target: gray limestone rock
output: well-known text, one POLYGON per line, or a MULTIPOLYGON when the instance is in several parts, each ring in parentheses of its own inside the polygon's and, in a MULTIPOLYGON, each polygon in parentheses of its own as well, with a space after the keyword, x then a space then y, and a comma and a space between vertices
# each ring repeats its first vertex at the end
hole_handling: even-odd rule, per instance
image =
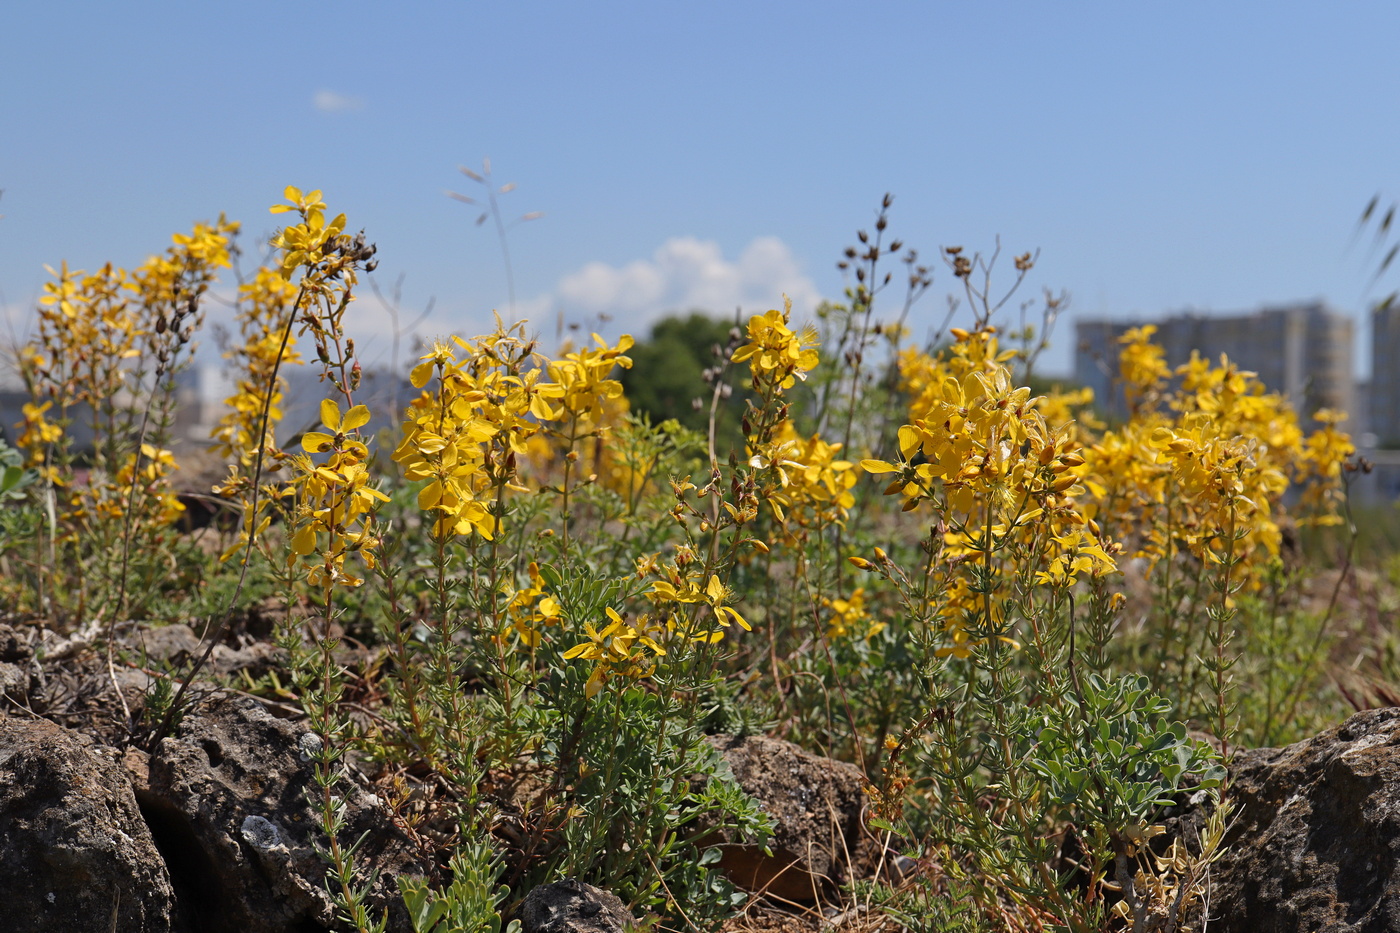
MULTIPOLYGON (((312 763, 304 753, 311 745, 305 727, 274 717, 252 698, 219 693, 193 710, 135 771, 145 771, 145 781, 138 779, 137 796, 167 861, 190 927, 208 933, 301 933, 307 929, 334 929, 334 909, 326 888, 326 863, 316 850, 323 842, 312 763)), ((391 930, 409 928, 395 879, 401 873, 423 874, 408 841, 392 822, 387 808, 376 796, 354 785, 346 790, 344 847, 364 837, 354 860, 359 884, 376 872, 369 903, 374 916, 388 908, 391 930)))
POLYGON ((47 933, 51 931, 120 931, 124 933, 163 933, 177 929, 172 881, 137 805, 125 770, 108 749, 95 748, 73 732, 47 721, 0 717, 0 893, 0 926, 9 933, 47 933))
POLYGON ((852 765, 810 754, 789 742, 757 736, 743 737, 716 737, 711 739, 728 763, 739 786, 758 801, 776 823, 770 855, 756 846, 722 842, 720 866, 735 884, 751 892, 766 892, 792 902, 812 902, 835 894, 837 887, 849 879, 851 863, 858 861, 866 846, 861 822, 865 802, 863 774, 852 765))
POLYGON ((42 670, 36 659, 33 647, 22 631, 0 623, 0 706, 7 704, 26 710, 42 710, 45 697, 45 678, 42 670))
MULTIPOLYGON (((1365 711, 1318 735, 1282 749, 1259 749, 1240 752, 1231 768, 1230 796, 1236 802, 1234 824, 1226 838, 1227 851, 1212 872, 1209 929, 1214 933, 1377 933, 1400 930, 1400 708, 1365 711)), ((1191 840, 1204 817, 1199 808, 1190 806, 1168 823, 1169 830, 1191 840)))
POLYGON ((525 897, 520 916, 522 933, 627 933, 638 923, 619 898, 611 893, 574 879, 565 880, 536 887, 525 897))

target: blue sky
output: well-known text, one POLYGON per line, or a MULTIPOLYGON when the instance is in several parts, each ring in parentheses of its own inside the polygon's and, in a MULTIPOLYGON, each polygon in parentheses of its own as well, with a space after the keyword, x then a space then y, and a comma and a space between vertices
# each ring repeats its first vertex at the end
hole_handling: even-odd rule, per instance
MULTIPOLYGON (((718 313, 774 307, 787 289, 802 307, 842 292, 835 262, 887 190, 896 196, 891 231, 931 258, 941 245, 1042 251, 1028 288, 1068 289, 1073 302, 1050 367, 1068 369, 1073 315, 1149 316, 1188 307, 1226 311, 1319 296, 1357 314, 1374 295, 1367 242, 1352 244, 1357 216, 1372 194, 1400 195, 1400 7, 1392 3, 679 3, 337 4, 60 3, 11 5, 0 44, 0 299, 17 329, 45 280, 44 264, 134 263, 165 246, 170 234, 223 211, 244 222, 249 253, 277 223, 266 211, 287 184, 318 188, 381 248, 380 282, 404 275, 404 304, 411 313, 436 299, 423 333, 476 333, 509 304, 496 236, 443 190, 476 193, 455 167, 491 158, 497 181, 520 186, 502 199, 508 214, 546 213, 510 232, 518 308, 549 335, 557 313, 579 321, 612 310, 613 330, 643 333, 658 314, 704 303, 718 313)), ((922 309, 924 323, 940 316, 952 276, 942 271, 922 309)), ((382 334, 383 316, 367 296, 363 327, 382 334)))

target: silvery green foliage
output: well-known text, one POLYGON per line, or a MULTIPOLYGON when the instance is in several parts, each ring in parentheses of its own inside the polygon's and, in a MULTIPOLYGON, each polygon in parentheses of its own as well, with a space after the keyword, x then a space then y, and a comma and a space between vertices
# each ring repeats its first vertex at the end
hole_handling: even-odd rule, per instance
MULTIPOLYGON (((439 890, 433 890, 423 878, 400 877, 399 884, 415 933, 502 933, 501 906, 509 896, 509 888, 498 884, 499 864, 486 840, 476 839, 461 843, 451 859, 452 882, 439 890)), ((521 923, 515 919, 505 927, 506 933, 517 933, 521 923)))
POLYGON ((0 437, 0 503, 21 500, 24 495, 24 488, 35 480, 37 475, 33 470, 24 468, 22 454, 11 447, 0 437))
POLYGON ((1217 754, 1209 745, 1188 737, 1183 723, 1170 720, 1171 701, 1152 693, 1147 676, 1127 674, 1111 681, 1091 672, 1084 678, 1082 692, 1072 691, 1042 729, 1029 767, 1046 779, 1053 803, 1077 810, 1107 833, 1131 833, 1148 826, 1158 808, 1174 804, 1173 798, 1190 776, 1195 787, 1205 789, 1218 788, 1226 775, 1217 754))

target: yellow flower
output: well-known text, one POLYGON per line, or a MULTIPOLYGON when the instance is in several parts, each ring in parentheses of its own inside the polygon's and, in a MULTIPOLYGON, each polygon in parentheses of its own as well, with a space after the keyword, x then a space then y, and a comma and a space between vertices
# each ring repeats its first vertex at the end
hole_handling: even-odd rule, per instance
POLYGON ((544 582, 538 563, 531 561, 527 569, 530 583, 528 587, 518 589, 512 597, 507 607, 515 630, 522 643, 531 648, 539 647, 541 641, 541 627, 561 624, 563 611, 556 600, 545 593, 544 582))
POLYGON ((1165 353, 1162 348, 1152 343, 1151 339, 1157 328, 1153 324, 1131 329, 1118 338, 1123 347, 1120 353, 1120 371, 1130 410, 1135 411, 1146 406, 1159 392, 1163 383, 1170 375, 1170 369, 1165 362, 1165 353))
POLYGON ((802 527, 817 527, 844 522, 855 503, 853 490, 858 477, 851 462, 836 458, 843 445, 829 443, 818 435, 807 437, 800 436, 790 421, 784 420, 774 429, 772 441, 751 457, 751 465, 759 469, 772 469, 777 477, 777 488, 768 491, 767 497, 782 523, 802 527))
POLYGON ((565 651, 562 657, 567 660, 576 659, 592 660, 596 662, 585 687, 586 696, 590 698, 598 693, 610 677, 620 675, 634 679, 649 676, 653 657, 666 655, 665 649, 652 637, 649 628, 632 626, 610 607, 605 610, 609 623, 600 631, 590 623, 586 623, 587 640, 565 651), (652 653, 650 657, 639 649, 647 649, 652 653))
POLYGON ((825 604, 832 612, 826 637, 833 640, 858 635, 867 640, 873 638, 886 628, 886 624, 870 619, 865 603, 865 589, 860 587, 853 590, 847 598, 824 599, 825 604))
POLYGON ((749 362, 754 387, 762 392, 766 387, 791 388, 797 379, 803 379, 820 362, 816 348, 817 336, 813 329, 807 327, 799 337, 788 326, 791 313, 791 301, 785 295, 783 311, 771 310, 750 319, 747 330, 749 342, 736 349, 731 358, 736 363, 749 362))
POLYGON ((970 332, 954 330, 957 341, 946 356, 935 359, 906 357, 903 362, 907 390, 916 395, 910 406, 910 422, 898 429, 900 460, 865 459, 860 464, 868 474, 897 474, 885 494, 904 496, 906 511, 931 498, 970 518, 984 507, 995 518, 1016 509, 1026 497, 1063 493, 1075 480, 1068 479, 1056 487, 1073 447, 1048 427, 1028 387, 1014 387, 1005 365, 1009 351, 999 351, 993 328, 970 332))
POLYGON ((47 401, 40 405, 36 405, 30 402, 23 403, 22 412, 24 419, 24 429, 17 442, 19 448, 28 452, 28 462, 31 466, 43 464, 47 458, 46 449, 49 445, 58 443, 63 438, 63 431, 60 426, 47 420, 46 414, 52 406, 52 401, 47 401))
POLYGON ((549 363, 548 368, 550 376, 561 391, 551 394, 559 399, 562 412, 545 405, 549 420, 559 420, 565 414, 599 421, 603 414, 603 406, 607 400, 620 398, 623 392, 621 383, 609 377, 616 367, 631 368, 632 360, 624 354, 634 343, 631 335, 623 335, 616 346, 611 347, 596 333, 591 336, 599 346, 565 354, 563 359, 549 363))
POLYGON ((357 441, 347 441, 345 435, 367 424, 371 418, 369 409, 363 404, 353 406, 342 416, 337 403, 330 399, 324 399, 321 404, 320 409, 322 425, 334 434, 318 432, 309 432, 302 438, 302 448, 309 453, 324 453, 348 443, 355 445, 356 452, 362 457, 368 456, 363 444, 357 441))
POLYGON ((370 485, 367 446, 359 439, 358 430, 370 421, 370 412, 365 405, 355 405, 343 413, 335 400, 328 399, 321 401, 321 422, 332 434, 311 431, 302 441, 305 452, 292 458, 296 496, 290 564, 299 560, 311 566, 307 577, 312 586, 360 586, 362 578, 344 570, 346 556, 356 554, 369 567, 375 566, 374 551, 379 542, 372 529, 373 512, 389 497, 370 485), (325 455, 324 463, 312 459, 312 454, 325 455))

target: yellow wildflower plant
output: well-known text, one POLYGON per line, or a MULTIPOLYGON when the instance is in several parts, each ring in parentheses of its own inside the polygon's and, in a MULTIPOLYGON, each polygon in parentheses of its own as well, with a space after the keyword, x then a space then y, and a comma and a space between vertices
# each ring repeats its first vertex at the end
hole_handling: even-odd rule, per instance
POLYGON ((153 255, 133 271, 130 287, 140 295, 144 306, 153 307, 168 306, 202 293, 215 279, 218 269, 231 267, 230 240, 240 230, 240 225, 221 216, 216 223, 197 223, 189 234, 173 234, 171 248, 162 254, 153 255))
MULTIPOLYGON (((730 501, 721 502, 717 472, 701 495, 714 495, 711 516, 700 527, 748 526, 758 518, 760 506, 766 504, 781 531, 777 540, 794 550, 801 567, 804 540, 828 527, 842 528, 855 502, 853 490, 858 478, 853 463, 840 457, 844 444, 831 442, 819 433, 804 436, 789 417, 789 403, 783 394, 819 366, 818 333, 810 326, 795 332, 791 325, 791 301, 785 295, 783 311, 774 309, 749 318, 746 342, 730 355, 734 363, 747 363, 756 397, 742 420, 749 473, 736 476, 730 484, 730 501)), ((734 538, 732 554, 742 545, 761 555, 769 552, 769 545, 753 527, 734 538)))
MULTIPOLYGON (((167 455, 150 483, 152 499, 135 495, 131 482, 142 471, 137 462, 160 445, 146 444, 146 430, 162 431, 174 404, 172 375, 188 361, 193 333, 201 318, 199 302, 222 268, 230 267, 230 243, 239 226, 222 217, 214 224, 196 224, 190 234, 174 234, 171 248, 149 258, 131 273, 109 264, 90 274, 61 266, 40 296, 35 341, 20 353, 20 367, 33 395, 46 401, 25 411, 26 431, 21 443, 31 464, 43 468, 66 441, 61 426, 85 417, 93 448, 90 488, 75 492, 69 517, 76 521, 137 511, 136 525, 164 526, 177 511, 167 477, 174 465, 167 455)), ((62 471, 50 468, 44 472, 60 485, 68 482, 62 471)))
POLYGON ((1136 413, 1151 407, 1172 372, 1165 362, 1165 351, 1151 340, 1157 329, 1154 324, 1130 329, 1118 339, 1123 348, 1120 352, 1120 374, 1130 411, 1136 413))
POLYGON ((308 566, 307 580, 311 586, 326 589, 335 586, 354 588, 362 585, 364 579, 345 567, 346 557, 356 554, 367 567, 375 567, 378 538, 373 528, 373 514, 380 502, 388 501, 388 496, 373 487, 367 465, 368 451, 357 430, 370 421, 370 412, 365 405, 355 405, 343 413, 335 400, 327 399, 321 403, 321 422, 326 431, 308 433, 302 440, 303 453, 292 457, 297 474, 293 482, 296 492, 293 532, 288 563, 308 566), (312 455, 325 457, 324 461, 315 460, 312 455))
POLYGON ((1348 460, 1357 452, 1349 434, 1337 426, 1347 418, 1345 413, 1329 409, 1320 409, 1311 416, 1321 426, 1307 437, 1302 456, 1302 473, 1306 484, 1298 507, 1302 515, 1299 522, 1323 525, 1340 524, 1343 519, 1337 514, 1342 496, 1342 475, 1348 460))
POLYGON ((994 521, 1023 507, 1027 496, 1039 497, 1054 493, 1067 494, 1077 480, 1072 468, 1083 463, 1070 439, 1050 430, 1026 387, 1014 387, 1004 363, 1009 357, 997 351, 994 334, 990 329, 971 333, 954 330, 958 340, 942 365, 927 368, 920 374, 921 390, 910 406, 911 422, 898 429, 899 461, 863 460, 860 466, 870 474, 896 474, 885 493, 903 495, 906 511, 929 499, 936 499, 957 514, 972 518, 982 504, 988 507, 994 521))
POLYGON ((695 604, 705 604, 711 608, 715 621, 724 629, 735 623, 745 630, 752 630, 749 624, 735 609, 725 604, 732 599, 732 592, 721 583, 717 575, 711 575, 703 588, 695 578, 686 576, 673 565, 668 565, 666 571, 672 579, 656 581, 651 591, 652 599, 658 603, 695 604))
POLYGON ((1051 537, 1051 556, 1045 569, 1036 572, 1036 581, 1046 585, 1065 587, 1073 585, 1081 574, 1099 576, 1109 573, 1116 569, 1114 558, 1107 551, 1102 542, 1083 530, 1076 529, 1051 537))
POLYGON ((272 241, 272 245, 281 251, 280 272, 285 279, 290 279, 297 270, 304 266, 310 268, 319 264, 328 244, 344 232, 346 221, 345 214, 338 215, 328 224, 325 219, 326 206, 319 189, 304 193, 293 185, 284 189, 284 196, 289 203, 274 205, 268 209, 273 214, 299 212, 303 222, 285 227, 272 241))
POLYGON ((221 555, 224 561, 240 553, 250 538, 258 540, 271 523, 270 506, 291 490, 275 483, 264 483, 256 496, 252 490, 253 476, 260 468, 263 478, 280 472, 287 455, 276 442, 276 432, 283 416, 283 403, 287 384, 283 368, 302 364, 302 357, 296 348, 294 328, 297 311, 298 289, 274 270, 262 266, 249 280, 240 285, 235 313, 241 340, 224 354, 236 391, 224 400, 227 410, 211 433, 213 452, 230 460, 228 477, 213 488, 216 495, 241 501, 243 508, 241 536, 221 555))
POLYGON ((777 488, 768 490, 766 498, 781 522, 814 528, 843 524, 855 502, 853 491, 858 478, 853 462, 837 458, 844 445, 827 441, 818 434, 803 437, 789 420, 784 420, 776 427, 772 441, 761 450, 751 452, 750 465, 761 470, 773 469, 778 479, 777 488))
POLYGON ((608 400, 622 398, 623 391, 621 383, 609 377, 617 367, 631 368, 631 359, 624 354, 635 343, 631 335, 623 335, 615 346, 609 346, 605 340, 595 333, 591 335, 598 346, 564 354, 562 359, 549 362, 548 369, 551 379, 562 389, 557 408, 550 413, 549 420, 563 420, 567 418, 587 418, 596 422, 602 420, 604 403, 608 400))
POLYGON ((53 405, 53 401, 49 400, 37 405, 31 402, 26 402, 22 404, 23 429, 17 441, 19 448, 27 452, 27 464, 31 466, 42 467, 47 459, 47 451, 64 437, 62 426, 47 419, 47 414, 53 405))
POLYGON ((647 616, 642 616, 637 626, 623 619, 614 609, 610 607, 605 610, 608 623, 600 631, 591 623, 585 623, 587 640, 566 650, 563 654, 565 660, 579 659, 595 661, 594 666, 585 686, 585 696, 592 699, 612 677, 620 677, 635 680, 649 676, 653 670, 655 657, 666 655, 665 649, 653 636, 662 636, 662 630, 648 624, 647 616))
POLYGON ((722 640, 727 629, 736 624, 745 631, 752 631, 750 623, 731 605, 735 594, 713 573, 707 579, 693 572, 695 565, 689 548, 683 546, 677 550, 677 560, 657 566, 653 571, 664 578, 654 581, 648 595, 660 611, 664 628, 687 642, 716 643, 722 640), (708 617, 717 627, 708 627, 692 612, 680 607, 703 606, 709 610, 708 617))
POLYGON ((321 431, 308 432, 301 440, 302 453, 293 456, 291 543, 288 568, 305 567, 309 584, 320 591, 321 604, 329 615, 331 592, 335 587, 356 588, 365 581, 345 564, 353 554, 368 568, 376 567, 379 541, 373 522, 374 511, 389 498, 373 486, 368 467, 369 451, 360 430, 372 420, 368 407, 352 401, 361 376, 353 341, 345 336, 342 323, 360 269, 372 270, 375 247, 344 234, 344 214, 327 224, 319 190, 305 194, 290 185, 283 194, 290 203, 272 206, 271 213, 297 212, 303 222, 283 228, 271 242, 281 252, 280 275, 290 283, 300 270, 291 307, 303 332, 311 332, 324 377, 347 403, 345 409, 333 398, 323 399, 320 406, 321 431))
POLYGON ((1216 365, 1196 354, 1173 372, 1166 367, 1161 349, 1150 344, 1151 327, 1134 329, 1123 337, 1121 368, 1136 406, 1128 423, 1105 432, 1085 448, 1084 484, 1094 498, 1083 505, 1085 514, 1104 523, 1112 536, 1128 545, 1130 553, 1152 565, 1182 550, 1207 563, 1219 563, 1227 549, 1241 565, 1235 575, 1247 588, 1259 587, 1269 559, 1278 556, 1282 535, 1278 519, 1285 493, 1293 483, 1302 484, 1304 521, 1334 522, 1343 464, 1354 450, 1348 437, 1335 427, 1342 417, 1330 411, 1318 412, 1319 430, 1305 437, 1293 408, 1283 396, 1267 391, 1255 374, 1236 367, 1224 356, 1216 365))
MULTIPOLYGON (((939 626, 945 644, 935 653, 963 658, 990 639, 973 635, 971 619, 987 630, 1002 631, 1007 623, 1001 605, 1011 597, 1013 580, 1020 575, 1063 589, 1073 585, 1081 574, 1098 577, 1114 572, 1117 564, 1103 541, 1078 530, 1089 522, 1082 505, 1088 468, 1071 423, 1050 428, 1037 398, 1025 387, 1014 386, 1007 364, 1015 353, 999 349, 994 328, 986 327, 974 331, 954 330, 955 343, 942 355, 905 354, 900 363, 910 401, 910 421, 898 430, 899 460, 863 459, 861 469, 873 475, 893 475, 884 492, 903 498, 905 512, 929 503, 941 525, 922 608, 939 626), (984 567, 984 574, 976 588, 968 582, 966 566, 984 567)), ((861 560, 861 569, 884 572, 886 562, 861 560)), ((1001 644, 1015 644, 1007 635, 991 638, 1001 644)))
POLYGON ((172 524, 185 511, 185 507, 169 484, 169 476, 179 468, 171 451, 148 444, 141 444, 141 458, 134 457, 117 473, 118 487, 124 489, 139 484, 155 504, 158 514, 158 523, 164 525, 172 524))
POLYGON ((375 246, 366 242, 363 232, 353 237, 345 233, 346 215, 340 214, 329 222, 325 220, 326 207, 319 189, 308 193, 289 185, 283 193, 288 203, 271 206, 270 213, 297 212, 302 223, 287 225, 274 236, 270 244, 280 252, 279 274, 291 284, 298 270, 302 275, 294 281, 297 291, 293 304, 300 333, 310 334, 325 377, 341 395, 348 399, 358 387, 360 372, 353 341, 345 335, 343 318, 354 299, 353 292, 360 271, 371 272, 376 267, 375 246))
MULTIPOLYGON (((267 451, 276 453, 275 431, 282 418, 286 380, 280 373, 281 367, 300 364, 302 359, 295 347, 295 336, 290 329, 298 290, 273 269, 260 268, 251 279, 240 286, 236 313, 241 340, 225 354, 235 385, 235 393, 224 400, 228 410, 211 433, 214 451, 223 457, 233 457, 242 470, 251 469, 259 444, 267 451), (266 433, 259 441, 257 435, 263 424, 265 411, 266 433)), ((268 462, 263 469, 273 471, 277 464, 268 462)))
POLYGON ((192 359, 195 333, 203 318, 202 300, 221 270, 230 266, 231 241, 239 226, 221 217, 217 222, 196 224, 189 234, 175 234, 169 247, 129 271, 108 263, 90 273, 60 265, 38 299, 33 338, 16 352, 18 369, 31 398, 22 406, 23 426, 18 442, 27 463, 43 481, 51 513, 51 545, 35 572, 48 592, 45 598, 59 613, 74 607, 89 619, 130 611, 130 597, 151 592, 133 573, 152 583, 163 569, 150 557, 173 538, 170 526, 184 510, 171 483, 177 465, 168 447, 177 407, 176 375, 192 359), (94 554, 115 555, 115 560, 92 560, 94 554))
POLYGON ((636 493, 639 480, 615 446, 614 436, 626 425, 631 407, 615 374, 618 368, 630 368, 633 360, 625 354, 634 344, 632 336, 623 334, 613 346, 596 333, 591 335, 595 345, 574 351, 567 343, 557 359, 545 359, 542 371, 535 374, 535 406, 531 413, 541 429, 529 436, 527 446, 520 451, 527 459, 533 476, 540 486, 552 486, 563 495, 566 514, 577 481, 596 482, 628 499, 636 493))
POLYGON ((911 419, 930 409, 943 395, 943 382, 950 376, 960 378, 975 370, 987 373, 995 372, 1016 357, 1016 350, 1000 350, 997 328, 990 326, 972 331, 952 327, 950 333, 956 340, 945 353, 934 356, 914 348, 908 348, 901 352, 897 360, 901 391, 910 397, 909 410, 911 419))
POLYGON ((410 405, 402 439, 393 455, 409 480, 429 482, 419 490, 419 508, 438 514, 433 527, 437 537, 475 534, 492 541, 499 528, 499 516, 493 512, 492 502, 511 487, 519 488, 515 465, 518 456, 528 450, 528 441, 540 430, 536 413, 550 411, 547 400, 557 394, 549 383, 540 383, 538 368, 522 374, 513 373, 530 354, 529 348, 507 333, 499 330, 493 338, 470 345, 458 338, 435 344, 410 374, 415 388, 423 388, 435 377, 436 391, 426 391, 410 405))

